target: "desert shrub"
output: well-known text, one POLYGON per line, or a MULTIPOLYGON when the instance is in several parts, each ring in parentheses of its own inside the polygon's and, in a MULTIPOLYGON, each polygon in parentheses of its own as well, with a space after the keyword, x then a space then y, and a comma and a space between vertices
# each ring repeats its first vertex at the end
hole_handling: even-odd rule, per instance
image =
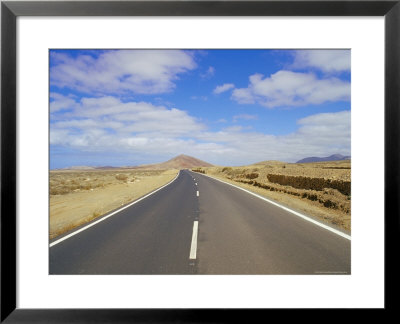
POLYGON ((326 200, 323 204, 324 206, 328 208, 332 208, 337 209, 337 207, 336 203, 331 201, 332 200, 326 200))
POLYGON ((199 168, 195 169, 192 169, 193 172, 201 173, 205 174, 205 170, 203 170, 199 168))
POLYGON ((222 170, 222 172, 231 172, 232 170, 232 168, 230 167, 224 167, 222 170))
POLYGON ((229 169, 225 172, 229 175, 233 177, 245 177, 246 170, 240 169, 227 168, 229 169))
POLYGON ((249 173, 251 174, 247 174, 244 176, 248 179, 254 179, 258 177, 260 175, 257 173, 249 173))
POLYGON ((121 181, 125 181, 129 178, 128 177, 127 175, 119 174, 115 176, 116 179, 121 181))
POLYGON ((91 218, 93 219, 98 217, 102 215, 102 212, 98 209, 97 209, 94 211, 93 212, 90 218, 91 218))
POLYGON ((309 200, 313 201, 317 201, 318 199, 317 195, 313 194, 310 194, 307 196, 309 200))
POLYGON ((50 195, 61 195, 69 193, 71 191, 67 188, 59 187, 52 187, 54 188, 50 188, 50 195))

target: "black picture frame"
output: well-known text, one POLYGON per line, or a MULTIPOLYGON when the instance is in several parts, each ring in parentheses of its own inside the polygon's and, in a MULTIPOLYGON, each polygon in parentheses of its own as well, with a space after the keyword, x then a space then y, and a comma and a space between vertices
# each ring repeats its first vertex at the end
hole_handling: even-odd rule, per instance
POLYGON ((0 321, 7 323, 85 323, 92 322, 113 323, 144 322, 149 323, 168 322, 214 322, 235 322, 242 318, 249 319, 264 315, 265 310, 223 309, 81 309, 20 309, 16 307, 17 294, 16 287, 16 167, 17 160, 16 151, 16 18, 20 16, 384 16, 385 22, 385 205, 385 310, 396 310, 395 298, 398 281, 397 268, 392 264, 398 255, 400 220, 399 170, 400 86, 400 0, 388 1, 292 1, 268 1, 97 1, 2 1, 1 6, 1 306, 0 321))

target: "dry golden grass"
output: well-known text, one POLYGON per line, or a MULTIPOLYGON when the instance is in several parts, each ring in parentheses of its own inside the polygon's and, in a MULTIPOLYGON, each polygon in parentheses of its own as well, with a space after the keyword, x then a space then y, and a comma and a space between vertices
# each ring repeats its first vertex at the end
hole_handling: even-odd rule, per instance
POLYGON ((117 169, 115 170, 89 170, 81 171, 63 170, 50 172, 50 238, 53 238, 74 228, 84 224, 121 206, 137 199, 171 181, 177 174, 178 170, 151 170, 117 169))
POLYGON ((341 161, 295 164, 272 161, 267 161, 252 165, 239 167, 212 167, 196 170, 238 185, 269 198, 276 200, 288 206, 324 220, 347 230, 351 230, 351 161, 341 161))
POLYGON ((119 169, 115 170, 81 170, 77 171, 71 170, 59 170, 50 172, 50 196, 69 194, 67 193, 92 190, 98 188, 104 188, 110 185, 123 182, 129 183, 130 182, 134 182, 137 177, 146 176, 156 176, 161 174, 166 170, 152 170, 140 171, 132 169, 124 170, 119 169))

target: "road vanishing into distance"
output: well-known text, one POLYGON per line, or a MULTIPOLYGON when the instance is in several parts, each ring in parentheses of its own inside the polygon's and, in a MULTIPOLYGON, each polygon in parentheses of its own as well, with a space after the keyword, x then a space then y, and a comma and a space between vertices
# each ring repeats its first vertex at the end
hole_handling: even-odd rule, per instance
POLYGON ((182 169, 176 179, 167 185, 145 198, 120 211, 81 228, 77 231, 62 236, 50 242, 49 255, 49 274, 351 274, 351 241, 349 236, 339 234, 300 217, 286 210, 237 188, 201 174, 182 169))

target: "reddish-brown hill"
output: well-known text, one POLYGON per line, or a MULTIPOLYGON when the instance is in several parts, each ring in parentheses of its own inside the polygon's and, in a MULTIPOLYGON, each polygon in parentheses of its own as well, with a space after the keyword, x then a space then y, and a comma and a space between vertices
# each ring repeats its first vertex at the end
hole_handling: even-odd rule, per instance
POLYGON ((154 164, 142 165, 135 168, 148 169, 181 169, 199 167, 209 167, 214 165, 190 156, 185 155, 181 154, 181 155, 175 157, 165 162, 154 164))

